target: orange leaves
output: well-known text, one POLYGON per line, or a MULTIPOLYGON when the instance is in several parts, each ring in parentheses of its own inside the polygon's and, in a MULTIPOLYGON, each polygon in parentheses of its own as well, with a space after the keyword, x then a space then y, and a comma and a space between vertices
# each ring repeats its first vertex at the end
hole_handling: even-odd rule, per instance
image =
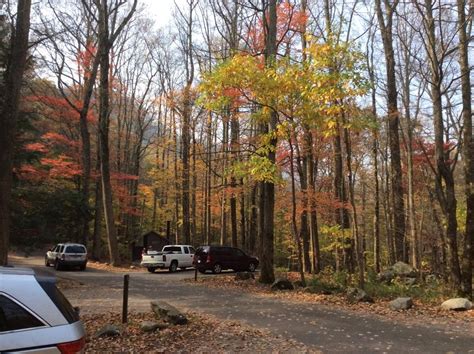
POLYGON ((49 177, 54 178, 70 178, 78 176, 82 173, 82 169, 78 163, 72 162, 68 156, 64 155, 60 155, 56 158, 42 158, 40 161, 41 165, 45 166, 49 168, 49 177))
POLYGON ((48 148, 43 144, 38 142, 39 143, 32 143, 25 145, 24 149, 29 152, 35 152, 46 153, 48 152, 48 148))

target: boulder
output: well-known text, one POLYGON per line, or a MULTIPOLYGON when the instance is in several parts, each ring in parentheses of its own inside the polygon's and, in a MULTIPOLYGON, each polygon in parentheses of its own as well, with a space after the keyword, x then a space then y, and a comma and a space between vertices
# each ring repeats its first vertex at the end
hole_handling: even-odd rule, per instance
POLYGON ((417 277, 417 270, 408 264, 400 261, 396 263, 390 268, 392 269, 396 276, 405 277, 417 277))
POLYGON ((468 310, 472 308, 472 304, 468 299, 464 298, 452 298, 442 303, 441 308, 444 310, 463 311, 468 310))
POLYGON ((372 298, 362 289, 358 288, 348 288, 346 292, 347 297, 349 301, 354 302, 365 302, 372 303, 374 302, 372 298))
POLYGON ((294 285, 289 280, 285 279, 278 279, 271 285, 271 289, 274 290, 294 290, 294 285))
POLYGON ((106 325, 97 331, 95 335, 97 337, 109 337, 120 336, 121 334, 121 328, 118 326, 109 324, 107 325, 106 325))
POLYGON ((416 278, 406 277, 401 279, 402 283, 406 286, 411 286, 415 285, 417 280, 416 278))
POLYGON ((293 284, 294 288, 303 288, 304 286, 303 282, 300 280, 296 280, 298 281, 294 281, 293 284))
POLYGON ((389 269, 382 272, 380 272, 377 276, 377 280, 380 282, 390 283, 395 277, 395 273, 393 270, 389 269))
POLYGON ((327 295, 331 295, 332 293, 333 292, 328 289, 327 289, 319 287, 305 287, 303 291, 307 293, 316 294, 327 295))
POLYGON ((162 301, 151 301, 151 307, 153 311, 158 318, 175 325, 185 325, 188 321, 185 315, 180 312, 174 307, 166 302, 162 301))
POLYGON ((155 322, 153 321, 143 321, 140 325, 141 330, 144 332, 153 332, 158 329, 159 330, 164 329, 169 327, 167 324, 155 322))
POLYGON ((255 279, 255 277, 253 273, 249 272, 237 272, 234 278, 236 280, 246 280, 255 279))
POLYGON ((409 297, 400 297, 390 302, 389 307, 390 305, 390 309, 395 310, 405 310, 409 309, 413 306, 413 302, 411 298, 409 297))

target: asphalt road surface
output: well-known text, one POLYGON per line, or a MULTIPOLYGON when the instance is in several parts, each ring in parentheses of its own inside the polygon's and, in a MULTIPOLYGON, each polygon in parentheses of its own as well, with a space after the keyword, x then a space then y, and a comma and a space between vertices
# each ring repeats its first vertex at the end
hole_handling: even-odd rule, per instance
MULTIPOLYGON (((441 324, 428 322, 423 324, 417 323, 396 322, 370 313, 363 314, 319 304, 289 302, 277 299, 243 293, 232 289, 221 289, 186 283, 183 279, 195 277, 193 269, 174 273, 163 271, 152 274, 145 271, 130 273, 129 307, 130 311, 150 311, 150 300, 164 300, 184 311, 189 310, 215 316, 219 318, 239 321, 258 328, 267 329, 276 334, 299 341, 312 348, 328 353, 474 353, 474 324, 454 320, 441 324)), ((95 313, 109 310, 121 313, 123 278, 124 273, 109 272, 88 268, 85 272, 75 271, 56 271, 52 268, 45 268, 42 257, 18 258, 11 258, 13 264, 32 267, 55 274, 60 278, 71 279, 81 282, 84 286, 70 288, 64 291, 69 300, 84 313, 95 313)))

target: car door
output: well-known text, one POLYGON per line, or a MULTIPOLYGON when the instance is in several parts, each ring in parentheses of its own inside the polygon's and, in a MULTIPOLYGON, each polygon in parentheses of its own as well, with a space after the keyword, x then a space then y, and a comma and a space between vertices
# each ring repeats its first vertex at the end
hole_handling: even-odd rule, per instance
POLYGON ((184 246, 183 247, 184 252, 183 259, 183 267, 191 267, 193 262, 193 253, 191 253, 190 248, 192 247, 184 246))
POLYGON ((232 269, 237 271, 240 270, 246 269, 248 266, 247 262, 247 258, 244 252, 237 248, 232 248, 232 269))
POLYGON ((55 260, 57 252, 59 248, 59 245, 57 245, 49 251, 47 253, 47 257, 50 262, 55 260))

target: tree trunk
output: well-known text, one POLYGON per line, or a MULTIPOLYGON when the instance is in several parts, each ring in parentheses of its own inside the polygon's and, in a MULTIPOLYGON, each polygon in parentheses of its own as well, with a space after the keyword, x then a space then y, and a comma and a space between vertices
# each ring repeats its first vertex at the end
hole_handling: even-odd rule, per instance
MULTIPOLYGON (((265 181, 261 183, 261 205, 260 212, 262 216, 261 232, 262 238, 261 267, 261 271, 259 281, 263 283, 272 283, 275 279, 273 266, 274 260, 274 221, 275 187, 273 181, 265 181)), ((268 0, 268 11, 264 11, 263 16, 263 20, 266 29, 265 38, 265 66, 273 66, 276 60, 277 46, 276 36, 277 36, 277 0, 268 0)), ((277 141, 275 132, 277 127, 277 112, 273 110, 270 113, 270 118, 267 126, 266 133, 272 134, 269 144, 269 149, 267 157, 271 164, 275 166, 276 158, 276 151, 277 141)))
MULTIPOLYGON (((461 72, 461 79, 462 101, 463 106, 462 113, 464 134, 463 137, 463 150, 465 185, 466 211, 466 227, 463 240, 464 245, 461 268, 462 272, 462 282, 461 290, 463 295, 472 299, 472 281, 474 261, 474 142, 472 134, 472 123, 471 88, 470 75, 471 71, 468 58, 469 44, 467 36, 467 27, 465 11, 466 0, 457 0, 458 19, 459 51, 459 61, 461 72)), ((472 15, 474 7, 472 3, 469 7, 469 14, 472 15)))
POLYGON ((393 46, 392 23, 394 11, 397 3, 392 6, 386 1, 386 7, 384 12, 382 9, 380 0, 375 0, 376 10, 384 48, 387 80, 387 103, 389 143, 391 160, 390 170, 390 178, 391 192, 393 203, 393 223, 395 247, 395 255, 397 261, 408 262, 408 255, 406 251, 405 238, 405 217, 403 193, 402 176, 399 137, 399 116, 397 100, 396 74, 395 65, 395 58, 393 46))
POLYGON ((8 265, 8 256, 10 233, 10 219, 11 215, 10 208, 11 199, 12 179, 13 159, 16 136, 17 124, 19 109, 20 93, 22 85, 24 72, 26 68, 30 25, 31 0, 19 0, 17 4, 17 15, 15 27, 11 37, 10 53, 8 54, 6 71, 3 73, 4 77, 4 87, 0 87, 2 95, 0 97, 0 151, 0 265, 8 265))

